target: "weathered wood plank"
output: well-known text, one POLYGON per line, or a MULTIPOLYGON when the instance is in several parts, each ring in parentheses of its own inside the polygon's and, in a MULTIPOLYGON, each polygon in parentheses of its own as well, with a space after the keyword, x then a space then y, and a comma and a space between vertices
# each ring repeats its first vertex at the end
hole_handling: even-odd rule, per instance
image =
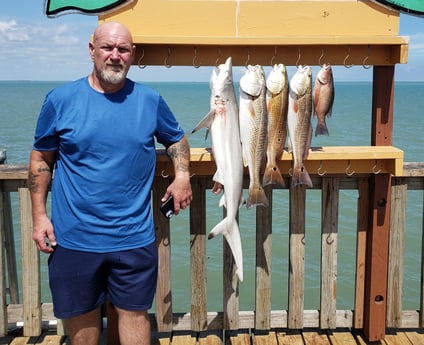
POLYGON ((193 195, 195 196, 195 202, 190 205, 190 251, 191 273, 191 310, 192 318, 191 329, 194 331, 201 331, 207 329, 207 312, 206 273, 206 200, 205 192, 206 186, 205 179, 194 176, 191 181, 193 195))
POLYGON ((3 216, 4 238, 4 242, 6 250, 6 258, 8 278, 10 303, 19 303, 19 294, 18 279, 17 260, 15 246, 13 223, 12 214, 12 205, 11 201, 10 192, 4 192, 2 198, 3 196, 3 216))
POLYGON ((295 329, 303 328, 304 287, 305 259, 305 221, 306 191, 305 186, 301 185, 290 189, 290 221, 289 260, 289 294, 288 317, 288 327, 295 329))
POLYGON ((391 190, 390 234, 389 243, 388 278, 387 298, 386 327, 393 328, 397 328, 401 327, 402 319, 402 299, 404 255, 406 224, 406 211, 407 185, 403 178, 393 178, 391 190))
POLYGON ((279 345, 303 345, 304 343, 302 335, 300 330, 277 330, 276 333, 277 338, 278 342, 279 345))
POLYGON ((230 345, 249 345, 251 344, 250 339, 250 335, 249 330, 242 330, 240 331, 231 331, 227 332, 226 336, 227 344, 230 345))
POLYGON ((365 281, 366 259, 366 249, 367 233, 369 225, 368 215, 369 213, 369 186, 368 179, 364 178, 360 178, 358 188, 359 195, 358 198, 357 235, 356 262, 355 292, 354 313, 354 319, 353 326, 358 329, 362 329, 363 327, 365 292, 365 281))
POLYGON ((40 256, 39 252, 32 239, 32 234, 33 230, 30 194, 28 188, 20 188, 19 193, 21 228, 22 256, 22 281, 23 289, 24 323, 24 335, 33 336, 37 336, 41 334, 42 317, 41 298, 40 256))
POLYGON ((157 177, 153 186, 153 214, 155 221, 155 226, 156 242, 158 249, 159 260, 158 267, 158 275, 156 295, 156 330, 162 332, 171 331, 173 324, 172 303, 171 280, 171 263, 170 259, 171 255, 170 221, 163 216, 160 211, 161 199, 165 193, 167 187, 171 182, 169 178, 161 177, 157 177))
POLYGON ((302 333, 305 345, 331 345, 330 341, 327 336, 325 332, 322 330, 312 331, 304 330, 302 333))
POLYGON ((0 181, 0 337, 7 335, 8 325, 7 311, 6 298, 6 288, 5 255, 6 250, 4 245, 5 221, 4 217, 5 213, 4 204, 4 194, 2 191, 2 181, 0 181))
MULTIPOLYGON (((223 299, 224 303, 223 307, 224 321, 223 330, 236 330, 240 328, 239 319, 239 283, 238 278, 235 273, 236 269, 235 261, 233 257, 232 252, 226 240, 223 238, 223 299)), ((225 209, 224 212, 224 218, 225 216, 225 209)))
POLYGON ((337 271, 338 223, 339 189, 338 180, 335 178, 325 178, 324 176, 322 190, 322 241, 321 246, 322 250, 321 261, 321 297, 320 320, 320 327, 323 329, 336 328, 336 312, 337 290, 337 271))
POLYGON ((269 207, 264 207, 260 206, 256 207, 256 287, 255 291, 256 295, 255 322, 255 329, 260 330, 266 330, 270 329, 271 307, 271 288, 272 284, 271 280, 272 244, 272 213, 273 209, 272 204, 272 186, 271 185, 263 187, 269 202, 269 207))
POLYGON ((184 334, 174 333, 172 336, 172 342, 171 340, 172 345, 196 345, 197 340, 195 334, 184 334))
POLYGON ((271 331, 261 332, 262 331, 257 332, 255 331, 252 335, 252 345, 278 345, 278 342, 275 331, 271 331))
MULTIPOLYGON (((406 334, 404 332, 400 331, 388 330, 385 336, 384 341, 386 345, 416 345, 413 343, 411 344, 410 340, 406 334)), ((418 343, 416 344, 420 344, 422 343, 418 343)))
POLYGON ((327 333, 332 345, 357 345, 357 343, 350 331, 346 330, 328 330, 327 333))

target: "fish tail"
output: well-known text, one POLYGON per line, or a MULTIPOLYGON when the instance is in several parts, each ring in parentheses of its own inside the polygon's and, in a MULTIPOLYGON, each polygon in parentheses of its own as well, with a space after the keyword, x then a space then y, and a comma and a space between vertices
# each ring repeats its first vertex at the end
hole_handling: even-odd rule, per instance
POLYGON ((243 280, 243 261, 242 246, 239 228, 238 224, 235 218, 226 217, 216 225, 208 235, 208 239, 211 239, 218 235, 222 234, 226 240, 231 250, 234 260, 236 267, 236 274, 240 282, 244 281, 243 280))
POLYGON ((321 135, 325 135, 329 136, 329 134, 327 126, 325 122, 318 122, 316 126, 315 132, 315 136, 321 135))
POLYGON ((266 207, 268 207, 269 203, 264 190, 261 185, 253 185, 253 186, 249 188, 249 195, 247 201, 246 206, 249 210, 252 206, 259 205, 266 207))
POLYGON ((301 168, 294 169, 291 184, 291 186, 294 187, 302 184, 312 188, 313 186, 310 176, 305 167, 302 166, 301 168))
POLYGON ((263 185, 265 186, 271 184, 276 184, 282 186, 283 188, 285 187, 285 183, 281 173, 277 165, 267 165, 265 169, 263 180, 263 185))

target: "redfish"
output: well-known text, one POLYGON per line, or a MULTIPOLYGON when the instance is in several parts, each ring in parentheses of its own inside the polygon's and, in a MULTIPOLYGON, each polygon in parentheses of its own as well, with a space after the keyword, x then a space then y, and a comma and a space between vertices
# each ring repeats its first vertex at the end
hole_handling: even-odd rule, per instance
POLYGON ((263 181, 263 185, 276 184, 285 187, 284 180, 277 164, 277 159, 280 159, 283 153, 287 135, 287 123, 288 101, 288 79, 286 67, 282 64, 275 64, 266 81, 267 90, 266 94, 268 117, 268 141, 266 154, 267 158, 263 181))
POLYGON ((317 117, 317 123, 315 131, 315 136, 320 135, 329 135, 328 129, 325 120, 327 116, 331 116, 332 112, 332 108, 334 100, 335 92, 332 69, 330 64, 324 64, 318 73, 315 82, 313 91, 314 111, 313 115, 317 117))
POLYGON ((299 66, 289 83, 289 100, 288 119, 289 151, 291 151, 293 156, 293 165, 291 186, 293 187, 302 184, 312 187, 312 181, 303 163, 307 159, 312 137, 312 127, 311 123, 312 109, 312 71, 310 66, 299 66))
POLYGON ((240 135, 241 138, 244 162, 248 167, 249 173, 249 195, 246 203, 247 209, 255 205, 261 205, 267 207, 269 203, 260 180, 260 175, 265 162, 267 142, 267 120, 266 93, 266 82, 263 68, 259 65, 248 65, 245 73, 240 80, 240 91, 239 96, 240 100, 239 109, 240 135))

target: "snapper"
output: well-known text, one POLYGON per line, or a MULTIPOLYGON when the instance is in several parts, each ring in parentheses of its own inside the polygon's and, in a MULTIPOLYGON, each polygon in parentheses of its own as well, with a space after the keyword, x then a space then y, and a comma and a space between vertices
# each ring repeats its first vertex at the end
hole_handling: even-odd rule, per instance
POLYGON ((314 85, 313 93, 314 107, 314 111, 313 115, 317 117, 317 123, 315 131, 315 136, 320 135, 329 135, 328 129, 325 120, 327 116, 331 116, 332 112, 332 108, 334 100, 335 92, 332 69, 330 64, 324 64, 318 73, 314 85))

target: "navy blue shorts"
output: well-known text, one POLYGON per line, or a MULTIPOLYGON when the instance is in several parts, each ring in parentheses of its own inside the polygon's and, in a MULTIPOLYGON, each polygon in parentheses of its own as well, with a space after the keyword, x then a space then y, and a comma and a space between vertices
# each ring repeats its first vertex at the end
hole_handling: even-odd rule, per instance
POLYGON ((48 262, 50 287, 52 295, 55 317, 62 319, 70 318, 81 315, 93 310, 103 304, 107 299, 114 305, 122 309, 143 311, 151 308, 156 288, 158 264, 157 246, 153 243, 143 248, 109 253, 96 253, 71 250, 58 246, 50 256, 48 262))

